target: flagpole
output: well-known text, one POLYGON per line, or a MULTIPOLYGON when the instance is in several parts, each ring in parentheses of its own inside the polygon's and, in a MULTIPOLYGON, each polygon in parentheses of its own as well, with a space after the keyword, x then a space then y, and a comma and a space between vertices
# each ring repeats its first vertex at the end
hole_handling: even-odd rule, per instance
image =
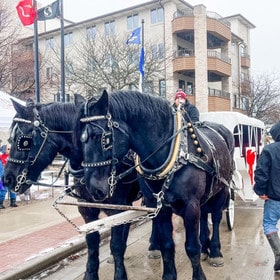
MULTIPOLYGON (((142 22, 142 27, 141 29, 142 33, 141 48, 144 48, 144 19, 142 19, 141 24, 142 22)), ((144 88, 144 76, 142 76, 141 72, 140 74, 141 88, 141 92, 143 92, 144 88)))
MULTIPOLYGON (((40 101, 40 88, 39 69, 39 57, 38 38, 38 28, 37 17, 35 17, 34 24, 34 61, 35 87, 35 91, 36 103, 39 103, 40 101)), ((38 1, 34 0, 33 4, 35 12, 36 10, 37 12, 37 2, 38 1)))
POLYGON ((64 45, 64 21, 63 4, 63 0, 60 0, 60 14, 61 12, 60 22, 61 28, 60 26, 61 40, 61 101, 64 102, 65 102, 65 60, 64 45))

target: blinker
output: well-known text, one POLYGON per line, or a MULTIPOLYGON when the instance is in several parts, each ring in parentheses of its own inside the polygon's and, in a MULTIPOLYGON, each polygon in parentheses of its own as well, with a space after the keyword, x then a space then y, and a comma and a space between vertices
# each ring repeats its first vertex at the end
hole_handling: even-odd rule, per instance
POLYGON ((17 149, 20 151, 25 151, 30 150, 32 142, 32 138, 31 136, 21 135, 20 135, 17 140, 17 149))

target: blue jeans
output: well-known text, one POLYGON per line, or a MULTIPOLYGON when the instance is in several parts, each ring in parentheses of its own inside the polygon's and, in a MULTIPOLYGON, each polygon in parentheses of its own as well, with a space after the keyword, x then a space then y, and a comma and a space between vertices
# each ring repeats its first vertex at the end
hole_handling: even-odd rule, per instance
POLYGON ((11 191, 10 190, 9 188, 5 187, 3 188, 5 189, 1 189, 0 192, 0 201, 4 201, 5 197, 7 192, 9 191, 10 195, 10 199, 16 199, 16 193, 15 193, 11 191))
POLYGON ((280 201, 276 201, 271 199, 269 199, 265 201, 264 205, 263 222, 263 226, 264 234, 266 235, 270 234, 274 232, 278 232, 277 224, 279 219, 280 219, 280 201))

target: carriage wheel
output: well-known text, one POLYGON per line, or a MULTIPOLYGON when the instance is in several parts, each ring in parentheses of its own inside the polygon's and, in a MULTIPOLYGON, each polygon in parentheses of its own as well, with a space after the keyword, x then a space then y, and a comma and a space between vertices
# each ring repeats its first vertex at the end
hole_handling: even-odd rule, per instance
POLYGON ((233 189, 231 187, 230 189, 230 197, 228 206, 226 210, 226 220, 228 228, 231 231, 233 229, 234 225, 234 207, 235 197, 235 193, 233 189))

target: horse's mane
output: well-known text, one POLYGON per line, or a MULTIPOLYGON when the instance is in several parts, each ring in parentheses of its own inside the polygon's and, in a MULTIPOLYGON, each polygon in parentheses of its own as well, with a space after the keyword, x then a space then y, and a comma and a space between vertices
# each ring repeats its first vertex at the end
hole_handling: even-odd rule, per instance
POLYGON ((44 104, 37 104, 36 107, 42 120, 45 124, 51 125, 53 129, 67 129, 71 130, 73 126, 73 121, 75 118, 76 113, 77 115, 77 109, 73 103, 64 103, 52 102, 54 103, 44 104))
POLYGON ((134 116, 138 115, 143 116, 147 119, 154 118, 156 114, 159 118, 165 118, 170 116, 171 108, 169 102, 165 99, 147 94, 142 93, 135 91, 116 91, 109 95, 109 110, 114 118, 120 118, 127 121, 131 120, 134 116))

